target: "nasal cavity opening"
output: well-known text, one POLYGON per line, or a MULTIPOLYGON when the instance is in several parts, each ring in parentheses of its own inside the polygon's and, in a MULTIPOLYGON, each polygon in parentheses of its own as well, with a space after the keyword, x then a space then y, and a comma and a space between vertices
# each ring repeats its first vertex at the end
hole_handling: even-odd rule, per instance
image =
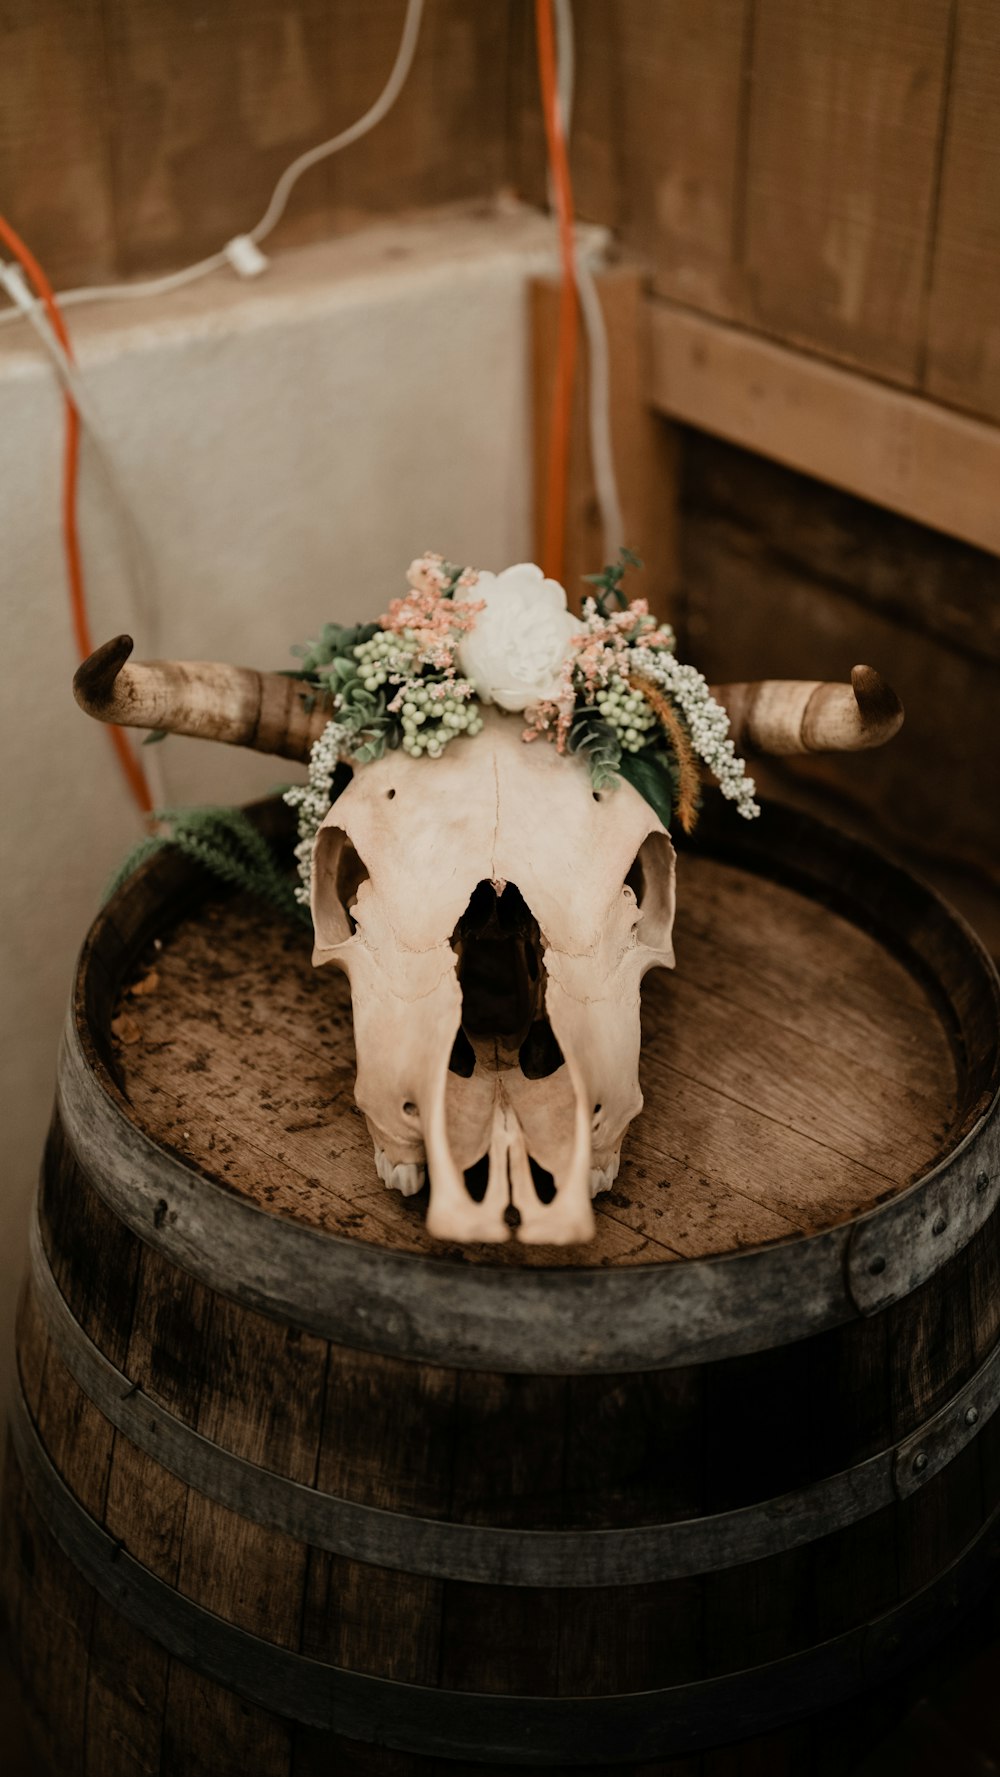
POLYGON ((469 1194, 478 1204, 484 1200, 489 1182, 489 1155, 485 1154, 471 1166, 464 1171, 464 1181, 469 1194))
MULTIPOLYGON (((470 1195, 477 1204, 484 1200, 489 1183, 490 1165, 489 1155, 485 1154, 464 1171, 464 1181, 470 1195)), ((544 1206, 554 1201, 557 1190, 554 1176, 529 1154, 528 1161, 532 1180, 536 1195, 544 1206)), ((517 1225, 521 1218, 514 1205, 508 1205, 505 1215, 510 1225, 517 1225)))
POLYGON ((537 1197, 542 1204, 546 1205, 552 1202, 556 1194, 556 1184, 552 1174, 529 1155, 529 1165, 532 1179, 537 1197))
POLYGON ((461 1027, 452 1051, 450 1069, 467 1077, 475 1069, 474 1043, 492 1040, 509 1052, 516 1052, 523 1072, 530 1078, 544 1078, 563 1064, 563 1056, 545 1011, 546 978, 543 961, 543 942, 539 926, 516 885, 508 882, 499 889, 485 879, 477 885, 452 936, 462 997, 461 1027))

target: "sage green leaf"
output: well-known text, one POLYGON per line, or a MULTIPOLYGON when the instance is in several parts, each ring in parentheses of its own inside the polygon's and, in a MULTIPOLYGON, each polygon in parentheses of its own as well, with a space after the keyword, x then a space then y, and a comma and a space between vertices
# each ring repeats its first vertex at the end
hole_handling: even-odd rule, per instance
POLYGON ((644 798, 657 814, 665 827, 669 829, 673 811, 672 785, 669 773, 657 764, 648 755, 625 753, 621 757, 619 768, 621 774, 644 798))

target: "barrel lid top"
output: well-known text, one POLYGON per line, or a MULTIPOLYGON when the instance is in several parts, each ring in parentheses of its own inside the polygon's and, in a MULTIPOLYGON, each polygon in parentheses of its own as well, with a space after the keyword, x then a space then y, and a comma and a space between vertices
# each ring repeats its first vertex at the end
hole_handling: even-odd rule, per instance
MULTIPOLYGON (((790 1277, 806 1253, 825 1276, 826 1319, 858 1311, 840 1278, 846 1247, 865 1242, 866 1310, 899 1289, 898 1263, 886 1259, 886 1215, 915 1215, 922 1195, 979 1139, 997 1088, 998 987, 992 966, 960 918, 904 870, 809 818, 772 804, 750 829, 710 808, 699 844, 685 846, 678 864, 677 971, 648 978, 644 989, 643 1112, 627 1136, 617 1187, 596 1201, 598 1232, 593 1244, 577 1249, 441 1247, 425 1234, 422 1198, 405 1200, 379 1184, 363 1119, 353 1102, 354 1065, 348 990, 339 972, 311 969, 308 939, 259 906, 208 895, 198 873, 173 855, 156 856, 118 892, 91 932, 81 960, 72 1025, 85 1096, 97 1093, 129 1139, 275 1230, 290 1223, 331 1245, 454 1272, 536 1283, 660 1274, 675 1294, 695 1286, 680 1273, 715 1274, 712 1295, 722 1287, 721 1261, 765 1259, 790 1277)), ((993 1178, 976 1193, 980 1219, 992 1205, 993 1178)))

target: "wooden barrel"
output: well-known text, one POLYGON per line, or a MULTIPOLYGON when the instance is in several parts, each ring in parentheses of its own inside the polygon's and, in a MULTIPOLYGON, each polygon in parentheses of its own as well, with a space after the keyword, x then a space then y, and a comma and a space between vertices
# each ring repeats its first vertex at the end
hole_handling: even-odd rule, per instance
MULTIPOLYGON (((629 1136, 617 1188, 597 1201, 597 1239, 581 1250, 437 1247, 424 1232, 423 1204, 382 1189, 355 1104, 349 995, 341 975, 311 969, 308 937, 244 898, 225 896, 174 854, 157 855, 118 893, 93 926, 79 965, 20 1321, 20 1385, 8 1465, 4 1588, 24 1683, 46 1752, 62 1775, 455 1771, 450 1761, 691 1773, 830 1770, 830 1739, 809 1718, 887 1681, 931 1646, 985 1586, 1000 1537, 1000 1292, 998 1288, 997 979, 972 934, 932 893, 890 863, 807 818, 773 806, 751 827, 712 807, 680 859, 676 974, 646 981, 642 1073, 646 1107, 629 1136), (763 1735, 786 1752, 765 1758, 706 1750, 763 1735)), ((283 815, 266 804, 258 818, 276 834, 283 815)))

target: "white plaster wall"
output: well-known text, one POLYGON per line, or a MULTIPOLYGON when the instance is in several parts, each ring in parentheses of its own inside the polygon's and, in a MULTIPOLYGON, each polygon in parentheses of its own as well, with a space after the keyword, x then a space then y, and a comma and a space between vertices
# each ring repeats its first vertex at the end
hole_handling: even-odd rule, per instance
MULTIPOLYGON (((426 548, 496 568, 530 553, 530 475, 525 280, 552 265, 551 229, 536 216, 508 215, 419 220, 288 255, 251 286, 222 275, 151 305, 123 303, 73 311, 73 330, 82 372, 144 543, 149 572, 144 615, 137 614, 120 523, 90 454, 85 459, 81 501, 94 639, 130 630, 139 658, 163 654, 283 667, 291 642, 308 637, 324 619, 375 615, 400 589, 409 559, 426 548)), ((140 831, 103 731, 78 712, 69 688, 74 665, 58 524, 62 423, 58 391, 26 325, 0 331, 0 742, 3 764, 3 867, 0 873, 0 1081, 3 1095, 0 1194, 0 1388, 9 1372, 13 1311, 23 1260, 29 1200, 52 1099, 54 1061, 75 956, 108 877, 140 831)), ((171 803, 245 799, 292 774, 285 764, 173 738, 142 756, 156 756, 171 803)))

